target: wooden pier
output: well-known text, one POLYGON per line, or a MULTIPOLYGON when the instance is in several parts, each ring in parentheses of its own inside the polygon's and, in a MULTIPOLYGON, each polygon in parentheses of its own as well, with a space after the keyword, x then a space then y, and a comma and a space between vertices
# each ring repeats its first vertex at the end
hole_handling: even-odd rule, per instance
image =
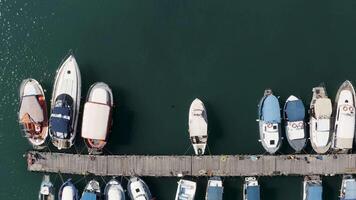
POLYGON ((267 176, 290 175, 302 176, 315 174, 318 175, 356 174, 356 154, 320 155, 225 155, 203 156, 180 156, 176 155, 170 156, 119 155, 99 155, 99 156, 72 154, 39 152, 35 151, 31 151, 27 153, 28 170, 40 172, 58 172, 66 174, 77 174, 84 175, 91 174, 103 176, 130 176, 134 175, 141 176, 168 177, 181 175, 188 176, 209 176, 213 175, 220 176, 267 176))

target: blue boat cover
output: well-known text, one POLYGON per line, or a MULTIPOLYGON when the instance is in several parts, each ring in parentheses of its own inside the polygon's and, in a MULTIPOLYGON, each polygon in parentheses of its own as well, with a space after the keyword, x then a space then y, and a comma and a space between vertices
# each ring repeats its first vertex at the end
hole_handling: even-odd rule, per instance
POLYGON ((322 200, 322 186, 318 185, 312 185, 308 187, 307 194, 307 200, 322 200))
POLYGON ((67 133, 71 132, 70 129, 71 125, 70 124, 70 109, 67 107, 55 107, 52 112, 50 119, 50 126, 52 130, 56 132, 67 133))
POLYGON ((263 121, 270 123, 279 123, 281 122, 280 107, 278 99, 273 95, 268 95, 263 102, 262 109, 262 114, 261 116, 263 121))
POLYGON ((305 117, 305 108, 303 102, 300 100, 294 100, 296 101, 291 101, 287 102, 285 110, 286 116, 287 114, 288 121, 303 121, 305 117))
POLYGON ((247 188, 247 200, 260 200, 260 186, 250 186, 248 187, 247 188))
POLYGON ((356 200, 356 182, 347 182, 346 187, 345 193, 345 197, 344 200, 356 200))
POLYGON ((206 200, 222 200, 223 196, 223 188, 221 187, 208 187, 208 196, 207 194, 208 199, 206 200))
POLYGON ((97 195, 93 193, 85 192, 84 192, 81 198, 81 200, 97 200, 97 195))

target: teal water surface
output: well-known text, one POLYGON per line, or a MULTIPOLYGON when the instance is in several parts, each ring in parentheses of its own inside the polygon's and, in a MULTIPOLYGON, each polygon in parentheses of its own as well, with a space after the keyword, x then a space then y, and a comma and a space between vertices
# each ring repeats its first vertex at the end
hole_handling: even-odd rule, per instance
MULTIPOLYGON (((323 81, 333 99, 337 89, 346 78, 356 82, 356 1, 328 1, 282 0, 272 1, 252 0, 248 1, 236 0, 217 1, 211 0, 147 0, 143 1, 131 0, 102 1, 86 0, 56 0, 48 1, 0 0, 0 142, 0 200, 18 200, 36 199, 43 174, 27 172, 23 154, 31 148, 22 136, 17 122, 18 88, 23 79, 31 77, 40 81, 46 91, 46 98, 50 99, 55 71, 69 49, 73 49, 82 73, 82 94, 83 100, 90 85, 98 81, 104 81, 112 87, 115 100, 114 127, 107 147, 108 153, 123 154, 184 154, 189 146, 187 127, 189 105, 196 96, 206 103, 209 121, 209 147, 211 154, 254 154, 265 153, 259 144, 256 118, 257 104, 265 88, 271 87, 283 102, 290 94, 301 96, 305 104, 309 104, 312 88, 323 81)), ((262 200, 297 200, 302 198, 302 177, 263 177, 259 179, 262 186, 262 200)), ((178 178, 144 178, 157 198, 161 200, 174 199, 178 178)), ((224 200, 242 199, 242 178, 224 178, 224 200)), ((324 182, 324 200, 337 199, 341 177, 325 177, 324 182)), ((207 178, 199 178, 198 183, 198 193, 196 199, 203 199, 207 178)), ((81 191, 91 177, 83 178, 75 175, 74 180, 81 191)), ((59 176, 55 174, 51 177, 58 188, 61 183, 59 176)), ((285 143, 281 152, 291 151, 285 143)), ((76 146, 80 150, 82 142, 79 138, 76 146)), ((103 183, 101 177, 95 177, 103 183)), ((193 154, 191 149, 186 154, 193 154)))

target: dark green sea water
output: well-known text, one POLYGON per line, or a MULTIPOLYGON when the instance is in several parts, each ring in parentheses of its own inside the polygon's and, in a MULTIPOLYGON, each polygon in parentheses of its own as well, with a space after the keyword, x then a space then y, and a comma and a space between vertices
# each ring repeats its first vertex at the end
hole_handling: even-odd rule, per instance
MULTIPOLYGON (((258 141, 258 129, 255 121, 257 104, 266 87, 271 87, 284 101, 291 93, 300 96, 307 105, 311 98, 311 88, 324 81, 330 96, 334 97, 338 87, 346 78, 356 82, 356 0, 344 1, 278 0, 274 1, 256 0, 140 0, 95 1, 91 0, 50 0, 44 1, 0 0, 0 175, 0 200, 36 200, 42 174, 27 172, 25 159, 21 156, 30 149, 26 139, 22 137, 17 121, 18 87, 22 79, 30 77, 38 79, 46 90, 46 98, 50 99, 55 70, 69 49, 73 49, 82 72, 83 98, 91 84, 97 81, 104 81, 112 87, 116 104, 113 129, 107 149, 116 154, 184 154, 189 144, 187 129, 188 108, 194 98, 199 96, 205 103, 208 111, 209 125, 209 147, 212 154, 255 154, 264 152, 258 141)), ((263 200, 297 200, 302 198, 302 177, 265 177, 260 179, 263 200)), ((144 178, 158 200, 170 200, 174 198, 178 178, 144 178)), ((242 178, 226 178, 224 200, 242 199, 242 178)), ((337 199, 341 177, 328 177, 324 179, 324 200, 337 199)), ((203 199, 207 178, 200 178, 196 200, 203 199)), ((86 182, 74 176, 81 191, 86 182)), ((53 175, 57 188, 61 182, 57 175, 53 175)), ((285 143, 282 152, 290 151, 285 143)), ((77 140, 79 148, 83 141, 77 140)))

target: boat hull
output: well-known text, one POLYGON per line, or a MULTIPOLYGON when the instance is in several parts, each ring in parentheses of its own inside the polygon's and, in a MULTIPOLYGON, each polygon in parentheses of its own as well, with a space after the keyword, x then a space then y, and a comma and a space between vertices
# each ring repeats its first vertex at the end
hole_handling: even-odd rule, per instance
POLYGON ((123 188, 121 184, 115 179, 111 179, 107 184, 104 190, 105 200, 125 200, 125 193, 123 188))
POLYGON ((148 200, 152 199, 152 196, 148 187, 146 183, 141 179, 137 177, 133 177, 129 179, 128 186, 127 185, 128 194, 131 200, 136 200, 143 199, 140 197, 144 196, 148 200))
POLYGON ((198 99, 195 99, 192 103, 189 110, 189 122, 188 120, 190 138, 194 151, 196 155, 203 155, 205 152, 206 147, 208 138, 208 122, 206 109, 203 103, 203 102, 198 99))

